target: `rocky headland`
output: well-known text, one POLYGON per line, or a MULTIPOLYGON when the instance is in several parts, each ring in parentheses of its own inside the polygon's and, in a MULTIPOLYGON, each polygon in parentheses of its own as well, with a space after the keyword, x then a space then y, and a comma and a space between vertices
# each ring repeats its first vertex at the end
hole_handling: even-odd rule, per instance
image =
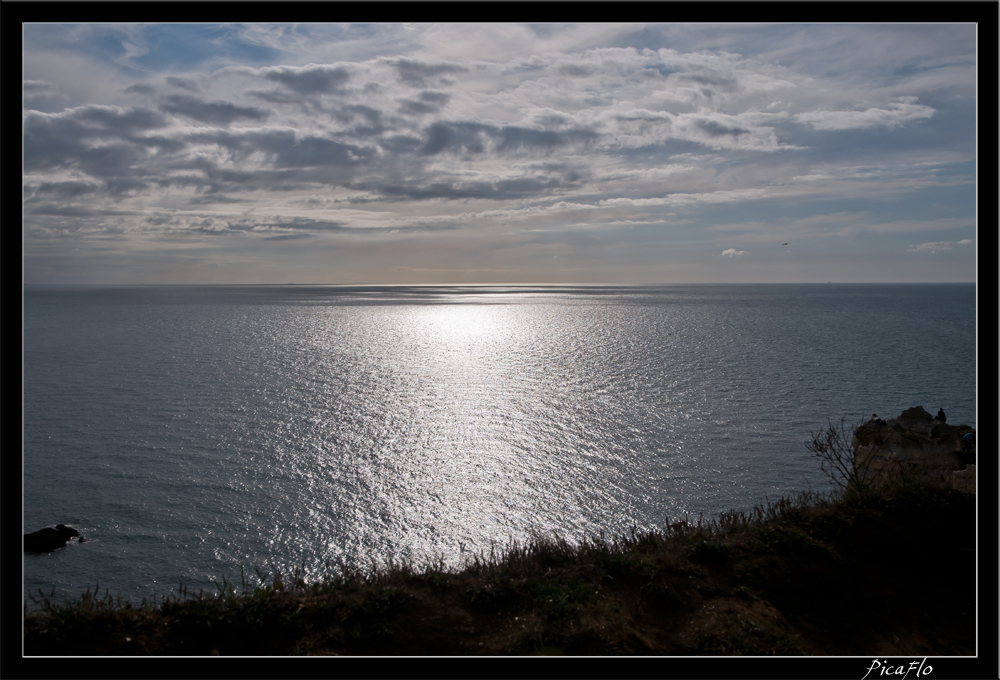
POLYGON ((871 420, 855 429, 852 443, 854 450, 854 468, 863 483, 879 484, 901 477, 917 477, 924 481, 950 486, 965 492, 976 493, 975 429, 967 425, 948 425, 941 411, 937 417, 933 416, 920 405, 905 410, 896 418, 881 420, 874 416, 871 420))

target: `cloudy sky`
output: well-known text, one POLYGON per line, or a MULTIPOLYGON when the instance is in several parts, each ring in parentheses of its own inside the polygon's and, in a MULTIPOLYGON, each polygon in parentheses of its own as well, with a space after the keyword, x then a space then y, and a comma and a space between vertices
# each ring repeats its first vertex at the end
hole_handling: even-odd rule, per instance
POLYGON ((860 25, 460 24, 289 25, 267 24, 26 24, 23 28, 23 272, 26 283, 584 283, 974 281, 976 274, 976 26, 971 24, 860 25))

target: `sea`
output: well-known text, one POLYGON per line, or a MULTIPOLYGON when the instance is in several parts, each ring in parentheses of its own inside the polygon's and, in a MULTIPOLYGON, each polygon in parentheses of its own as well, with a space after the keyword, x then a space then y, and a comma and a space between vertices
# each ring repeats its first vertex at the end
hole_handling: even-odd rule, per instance
POLYGON ((23 291, 23 414, 22 489, 24 533, 65 522, 89 539, 46 554, 23 554, 23 596, 29 611, 46 597, 77 599, 87 590, 138 604, 181 593, 217 593, 224 581, 255 584, 276 570, 317 580, 346 567, 369 569, 400 563, 458 568, 476 557, 542 536, 576 542, 751 507, 804 491, 827 492, 833 487, 804 444, 831 423, 859 424, 875 413, 885 420, 912 406, 945 411, 948 423, 976 425, 976 288, 974 284, 651 285, 647 286, 24 286, 23 291))

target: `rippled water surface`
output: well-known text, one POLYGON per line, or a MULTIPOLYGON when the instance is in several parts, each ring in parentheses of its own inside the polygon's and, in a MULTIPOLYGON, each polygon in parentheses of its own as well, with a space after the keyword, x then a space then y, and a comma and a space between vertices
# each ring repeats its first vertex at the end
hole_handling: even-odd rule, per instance
POLYGON ((180 582, 214 591, 213 581, 272 564, 320 573, 325 563, 369 564, 390 558, 461 563, 464 556, 542 531, 573 538, 662 525, 665 517, 750 507, 765 498, 828 485, 803 443, 830 419, 860 420, 874 411, 887 418, 918 403, 933 413, 943 406, 950 422, 975 424, 975 286, 957 285, 816 285, 621 287, 232 287, 26 288, 24 295, 24 396, 23 503, 25 532, 57 523, 73 524, 92 540, 45 555, 24 555, 25 588, 77 594, 96 584, 134 600, 175 592, 180 582))

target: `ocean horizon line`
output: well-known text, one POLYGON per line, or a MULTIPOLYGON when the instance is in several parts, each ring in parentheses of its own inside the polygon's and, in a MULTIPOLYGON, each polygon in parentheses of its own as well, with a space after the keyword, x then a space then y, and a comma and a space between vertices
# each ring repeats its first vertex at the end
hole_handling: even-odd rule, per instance
POLYGON ((650 288, 672 286, 815 286, 838 285, 852 286, 857 285, 913 286, 936 285, 977 285, 978 281, 930 281, 908 282, 854 281, 828 281, 824 282, 671 282, 649 283, 583 283, 577 282, 555 283, 550 282, 454 283, 388 283, 366 282, 332 283, 304 283, 294 282, 272 283, 107 283, 91 282, 43 282, 22 283, 22 287, 179 287, 273 287, 290 286, 315 287, 481 287, 562 288, 566 287, 585 288, 650 288))

